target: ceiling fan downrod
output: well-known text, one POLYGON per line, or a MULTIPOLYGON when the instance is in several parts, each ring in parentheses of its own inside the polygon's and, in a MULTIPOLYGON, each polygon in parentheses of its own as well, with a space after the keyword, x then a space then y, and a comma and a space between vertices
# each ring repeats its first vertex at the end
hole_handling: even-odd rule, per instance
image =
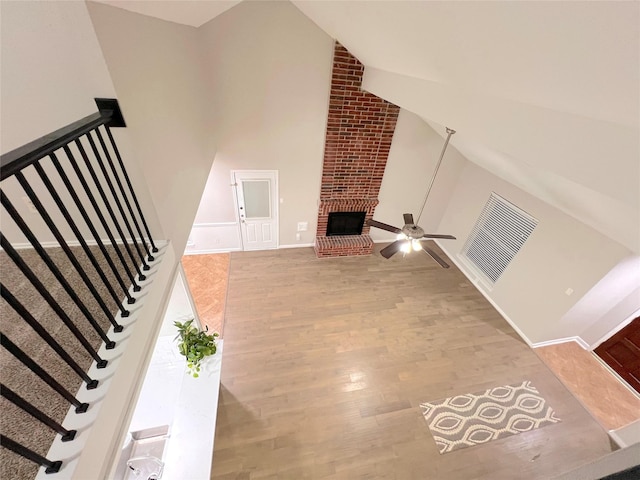
POLYGON ((436 177, 444 156, 446 150, 450 140, 451 136, 457 132, 449 127, 446 127, 447 136, 441 152, 440 157, 433 174, 428 187, 423 204, 419 213, 417 222, 415 223, 420 223, 420 220, 428 199, 436 177))

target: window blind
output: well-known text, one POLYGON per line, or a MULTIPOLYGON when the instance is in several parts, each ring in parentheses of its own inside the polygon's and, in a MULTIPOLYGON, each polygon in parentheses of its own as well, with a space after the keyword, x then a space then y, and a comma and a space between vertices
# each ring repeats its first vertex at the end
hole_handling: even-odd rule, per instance
POLYGON ((492 193, 469 236, 463 248, 463 254, 491 285, 495 284, 509 264, 518 252, 538 223, 536 219, 495 193, 492 193))

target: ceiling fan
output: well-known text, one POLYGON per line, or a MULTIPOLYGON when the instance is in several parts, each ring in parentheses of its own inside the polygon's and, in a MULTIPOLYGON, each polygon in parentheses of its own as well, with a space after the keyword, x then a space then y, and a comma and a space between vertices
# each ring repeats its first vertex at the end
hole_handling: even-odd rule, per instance
MULTIPOLYGON (((401 228, 396 227, 371 219, 366 222, 367 225, 398 234, 397 240, 381 250, 379 254, 388 259, 399 251, 406 253, 422 250, 433 258, 438 264, 444 268, 449 268, 448 264, 430 248, 422 245, 421 240, 426 239, 457 239, 453 235, 437 234, 425 234, 424 230, 415 222, 412 213, 403 213, 404 221, 404 226, 401 228)), ((455 131, 446 127, 447 137, 426 194, 418 219, 419 221, 427 201, 448 144, 451 136, 455 131)))

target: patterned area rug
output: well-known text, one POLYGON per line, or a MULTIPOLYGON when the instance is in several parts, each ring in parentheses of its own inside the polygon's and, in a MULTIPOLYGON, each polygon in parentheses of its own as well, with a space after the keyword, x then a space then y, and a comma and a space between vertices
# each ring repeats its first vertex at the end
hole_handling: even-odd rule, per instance
POLYGON ((534 386, 528 380, 519 384, 502 386, 475 393, 460 395, 442 400, 420 404, 423 414, 441 454, 540 428, 560 421, 534 386))

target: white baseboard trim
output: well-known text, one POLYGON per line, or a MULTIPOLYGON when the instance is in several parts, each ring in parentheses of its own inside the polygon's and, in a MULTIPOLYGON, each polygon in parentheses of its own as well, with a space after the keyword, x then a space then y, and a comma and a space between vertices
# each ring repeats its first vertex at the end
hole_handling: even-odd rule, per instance
POLYGON ((545 346, 556 345, 571 342, 575 342, 579 344, 582 349, 589 351, 591 350, 590 345, 586 342, 579 336, 574 336, 572 337, 568 337, 546 341, 541 342, 537 342, 532 345, 532 348, 547 347, 545 346))
MULTIPOLYGON (((15 250, 30 249, 34 248, 30 242, 19 242, 12 245, 15 250)), ((60 243, 56 241, 44 241, 39 244, 44 248, 53 248, 60 247, 60 243)), ((70 247, 80 247, 81 243, 75 239, 73 240, 65 240, 66 244, 70 247)), ((98 244, 96 240, 92 238, 93 239, 85 239, 85 243, 89 246, 97 246, 98 244)), ((108 246, 112 245, 111 241, 107 238, 108 239, 100 239, 103 245, 108 246)), ((121 245, 125 243, 121 240, 116 238, 116 244, 121 245)), ((127 237, 126 242, 129 243, 133 243, 131 239, 127 237)), ((157 240, 155 243, 158 244, 157 240)))
POLYGON ((225 249, 209 249, 195 250, 185 251, 182 256, 198 255, 207 254, 211 254, 228 253, 236 251, 242 251, 242 248, 229 248, 225 249))
POLYGON ((508 316, 501 308, 488 294, 485 290, 478 285, 482 285, 477 278, 472 277, 465 267, 461 264, 456 256, 449 253, 438 240, 434 240, 437 245, 446 253, 449 258, 485 298, 518 334, 527 344, 529 347, 533 348, 533 343, 522 331, 508 316))
POLYGON ((281 245, 277 248, 280 249, 301 248, 314 247, 314 243, 307 243, 303 244, 295 244, 281 245))
MULTIPOLYGON (((228 248, 226 249, 209 249, 195 250, 185 251, 183 254, 184 256, 205 254, 228 253, 238 251, 244 251, 240 248, 228 248)), ((313 247, 315 243, 307 243, 303 244, 297 244, 281 245, 276 249, 283 249, 302 248, 313 247)))
POLYGON ((608 430, 607 432, 609 436, 616 444, 619 448, 624 448, 628 446, 624 440, 617 434, 616 430, 608 430))
POLYGON ((206 222, 202 223, 194 223, 191 228, 200 228, 221 227, 238 226, 238 222, 206 222))

